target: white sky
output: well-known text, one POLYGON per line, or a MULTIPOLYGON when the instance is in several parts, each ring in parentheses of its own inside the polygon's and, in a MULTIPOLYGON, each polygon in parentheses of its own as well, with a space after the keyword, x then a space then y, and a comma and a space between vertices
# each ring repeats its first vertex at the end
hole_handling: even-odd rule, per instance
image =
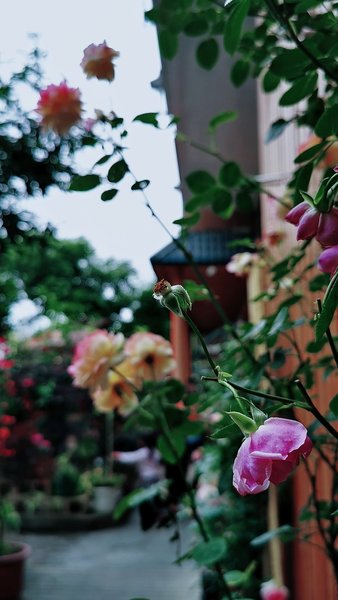
MULTIPOLYGON (((1 46, 0 50, 1 72, 11 72, 22 62, 25 51, 31 48, 28 33, 39 33, 39 47, 48 53, 43 65, 47 85, 66 79, 69 85, 80 88, 87 116, 94 116, 94 108, 99 108, 106 112, 113 110, 126 121, 126 127, 130 134, 125 141, 129 149, 128 161, 137 178, 152 180, 146 194, 155 210, 175 236, 179 230, 171 222, 182 216, 182 203, 180 193, 174 189, 179 183, 173 131, 160 131, 140 123, 129 125, 135 115, 145 112, 166 111, 165 97, 150 87, 150 82, 159 76, 160 64, 155 27, 144 22, 143 12, 150 7, 150 0, 97 0, 85 3, 62 0, 52 3, 41 0, 31 0, 27 2, 6 2, 5 16, 0 23, 1 46), (112 84, 86 79, 79 65, 85 47, 92 43, 100 43, 104 40, 121 54, 116 61, 116 77, 112 84)), ((101 188, 85 193, 63 193, 55 189, 45 198, 32 199, 24 203, 24 207, 37 215, 42 223, 50 222, 57 227, 59 237, 72 238, 83 236, 89 240, 100 257, 130 261, 138 272, 140 281, 151 283, 155 278, 148 257, 171 241, 146 209, 141 193, 129 191, 133 181, 128 179, 114 200, 104 203, 100 199, 101 188)), ((83 174, 103 153, 98 150, 83 162, 83 174)), ((25 107, 33 110, 37 105, 27 96, 25 107)))

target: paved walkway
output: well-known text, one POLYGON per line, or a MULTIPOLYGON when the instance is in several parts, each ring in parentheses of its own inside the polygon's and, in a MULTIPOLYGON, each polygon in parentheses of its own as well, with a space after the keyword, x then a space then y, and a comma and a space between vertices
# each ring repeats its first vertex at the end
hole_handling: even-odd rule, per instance
POLYGON ((164 529, 141 532, 136 512, 127 524, 117 527, 93 532, 64 534, 25 534, 19 537, 32 546, 33 552, 27 563, 25 592, 21 600, 132 600, 200 600, 199 577, 196 567, 190 561, 178 566, 172 563, 176 557, 176 544, 168 541, 173 531, 164 529))

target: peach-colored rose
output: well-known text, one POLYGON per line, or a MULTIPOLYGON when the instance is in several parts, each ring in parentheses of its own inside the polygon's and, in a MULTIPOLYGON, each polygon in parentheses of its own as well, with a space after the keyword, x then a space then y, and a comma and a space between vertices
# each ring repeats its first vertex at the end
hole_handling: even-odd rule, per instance
POLYGON ((105 41, 101 44, 96 45, 91 43, 84 51, 84 55, 80 65, 87 76, 89 78, 95 77, 100 80, 105 80, 112 81, 115 76, 115 67, 112 61, 115 58, 119 56, 119 53, 108 46, 105 41))
MULTIPOLYGON (((338 142, 333 142, 326 151, 324 155, 323 160, 316 166, 321 169, 334 167, 338 162, 338 142)), ((323 140, 314 134, 312 134, 304 143, 299 146, 297 154, 300 154, 311 148, 316 145, 321 143, 323 140)), ((327 139, 330 141, 330 138, 327 139)))
POLYGON ((107 382, 108 372, 111 367, 120 363, 123 359, 122 353, 124 341, 124 336, 121 334, 111 334, 104 330, 96 330, 81 340, 76 346, 73 358, 72 363, 68 368, 68 373, 74 378, 73 382, 76 387, 93 389, 99 386, 105 388, 108 384, 107 382))
POLYGON ((133 386, 135 383, 135 375, 133 367, 128 361, 124 361, 114 370, 109 371, 107 379, 108 386, 104 389, 98 388, 91 393, 94 405, 99 412, 107 413, 115 409, 123 416, 128 416, 134 410, 138 403, 138 399, 133 386))
POLYGON ((171 373, 175 366, 175 361, 173 357, 173 350, 171 344, 161 336, 156 334, 145 332, 140 332, 132 335, 127 341, 125 347, 125 353, 136 372, 137 376, 145 380, 160 380, 171 373))
POLYGON ((42 117, 40 124, 43 129, 53 129, 57 134, 62 135, 68 133, 69 129, 81 119, 82 104, 80 98, 80 91, 76 88, 70 88, 65 81, 57 85, 52 84, 45 89, 40 91, 40 96, 36 111, 42 117))

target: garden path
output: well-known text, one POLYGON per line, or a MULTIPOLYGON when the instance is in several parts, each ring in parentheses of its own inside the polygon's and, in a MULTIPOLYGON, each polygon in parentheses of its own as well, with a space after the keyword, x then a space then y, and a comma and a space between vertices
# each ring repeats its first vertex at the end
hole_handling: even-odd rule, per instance
POLYGON ((190 561, 178 566, 172 563, 176 557, 176 545, 169 540, 172 531, 165 529, 157 529, 143 532, 139 525, 137 512, 124 525, 103 530, 77 533, 41 534, 25 533, 21 539, 32 546, 33 552, 27 563, 25 591, 21 600, 130 600, 134 598, 153 600, 200 600, 198 571, 190 561))

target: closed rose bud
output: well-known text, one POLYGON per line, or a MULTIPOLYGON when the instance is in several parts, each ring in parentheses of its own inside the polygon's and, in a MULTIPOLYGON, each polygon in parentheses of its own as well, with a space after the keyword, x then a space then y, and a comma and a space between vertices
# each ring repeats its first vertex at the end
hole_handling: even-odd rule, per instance
POLYGON ((179 316, 184 318, 186 312, 192 308, 192 305, 190 297, 188 293, 182 285, 171 285, 169 282, 162 279, 155 285, 154 290, 153 297, 160 302, 161 305, 170 310, 179 316))

